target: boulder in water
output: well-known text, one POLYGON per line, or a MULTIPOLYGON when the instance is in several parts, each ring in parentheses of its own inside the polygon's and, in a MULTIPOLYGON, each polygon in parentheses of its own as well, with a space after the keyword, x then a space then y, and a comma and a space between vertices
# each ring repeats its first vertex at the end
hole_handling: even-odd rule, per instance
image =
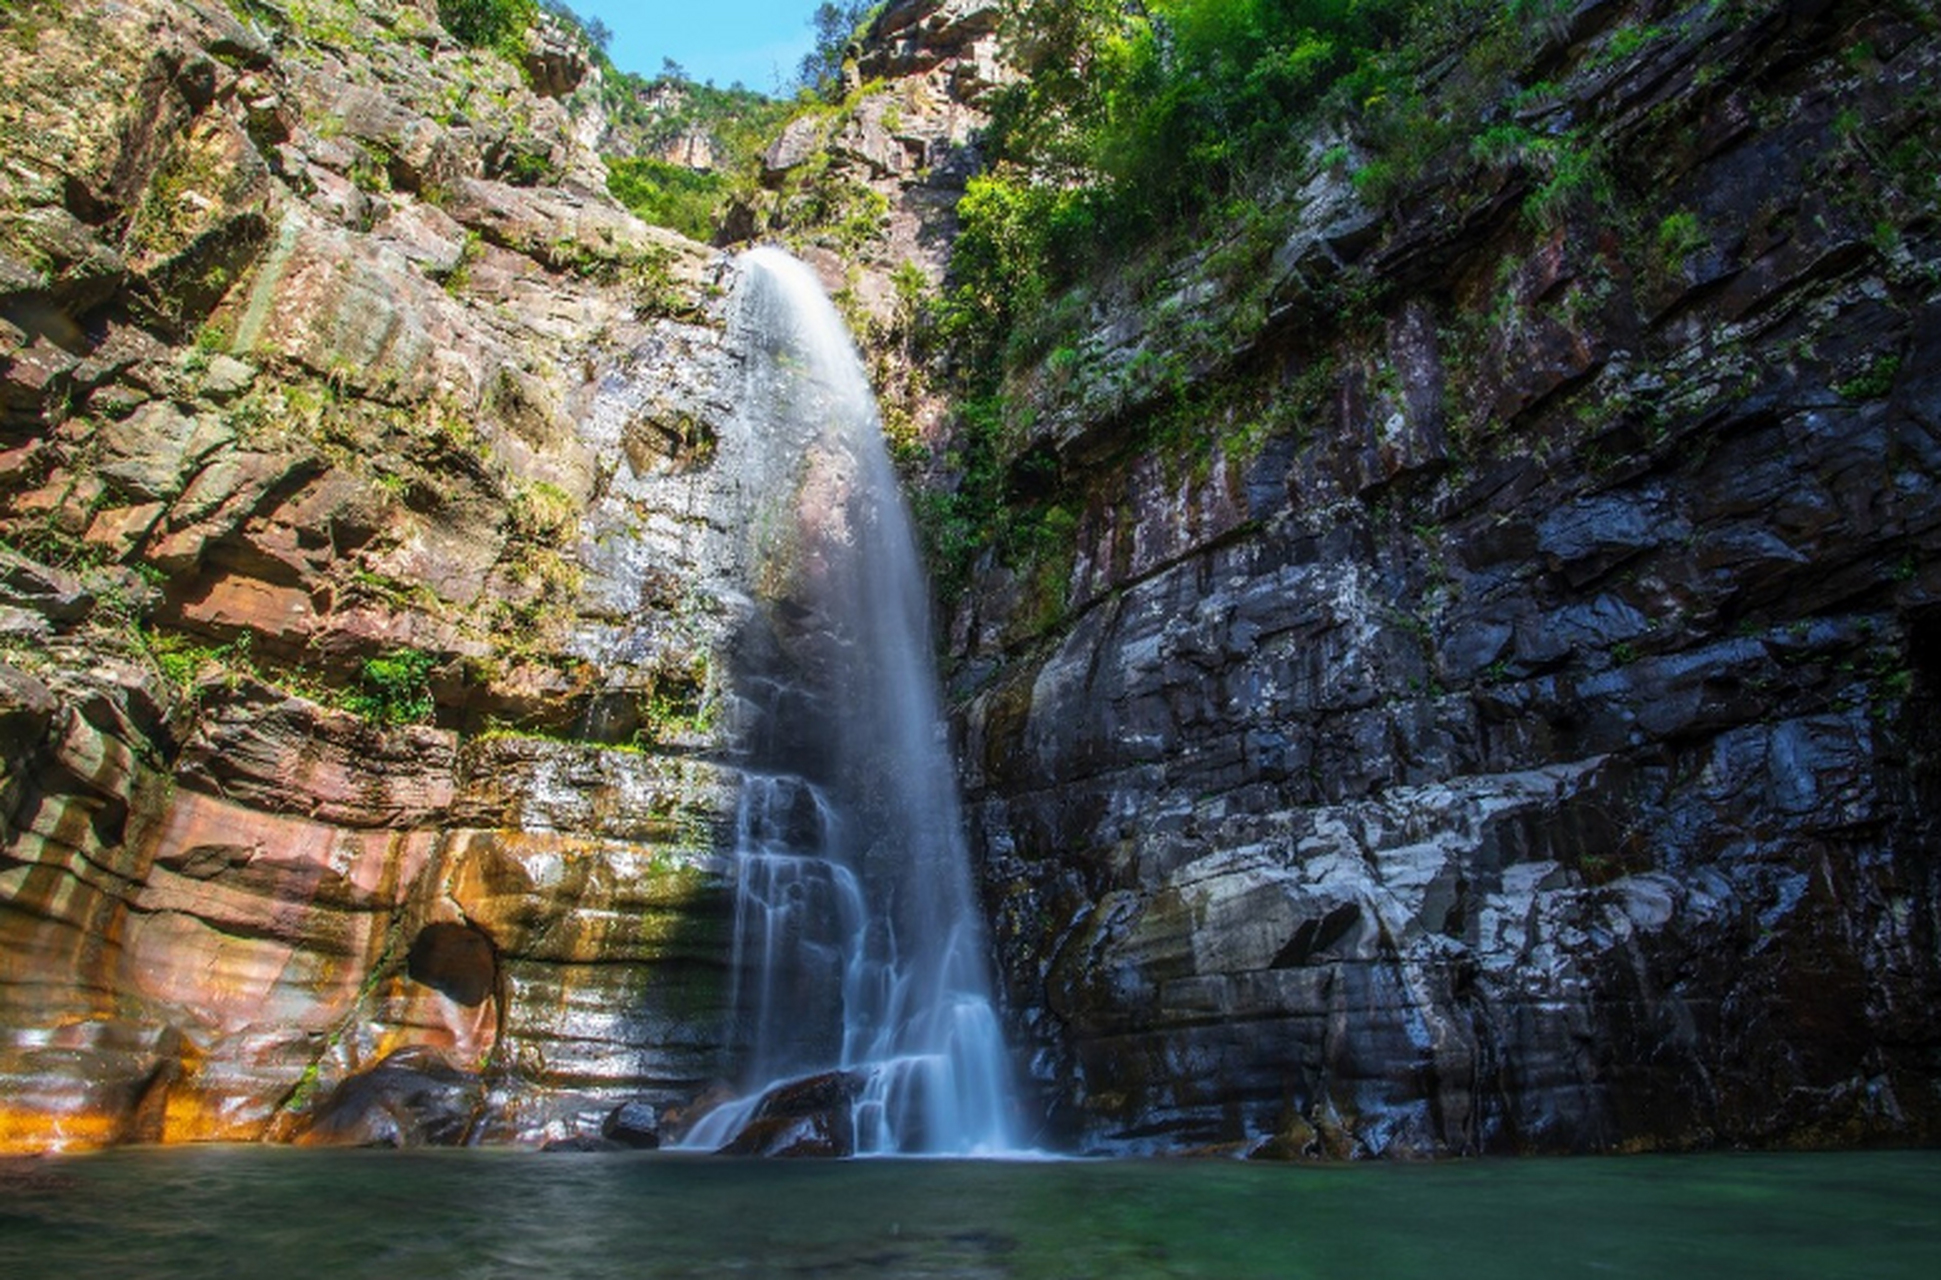
POLYGON ((479 1075, 456 1068, 433 1050, 415 1046, 394 1052, 369 1070, 342 1080, 318 1109, 308 1129, 297 1139, 298 1145, 390 1147, 463 1146, 484 1106, 484 1087, 479 1075))
POLYGON ((745 1125, 722 1150, 721 1154, 784 1157, 846 1157, 856 1153, 855 1132, 852 1109, 864 1085, 864 1077, 856 1072, 830 1071, 779 1084, 770 1089, 745 1125))
POLYGON ((602 1124, 601 1133, 603 1139, 627 1148, 640 1149, 654 1149, 660 1146, 660 1116, 651 1104, 637 1100, 623 1103, 608 1114, 602 1124))

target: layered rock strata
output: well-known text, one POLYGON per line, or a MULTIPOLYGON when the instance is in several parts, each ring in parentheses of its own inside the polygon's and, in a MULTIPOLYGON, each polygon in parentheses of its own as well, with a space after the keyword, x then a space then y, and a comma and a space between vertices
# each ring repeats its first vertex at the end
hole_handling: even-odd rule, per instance
POLYGON ((708 252, 642 225, 613 204, 555 95, 577 81, 571 42, 549 27, 527 73, 446 37, 429 2, 255 5, 119 0, 10 5, 0 25, 0 132, 0 534, 0 1148, 28 1150, 134 1140, 446 1141, 571 1136, 621 1100, 683 1100, 720 1071, 725 1029, 727 900, 716 829, 732 809, 734 772, 709 761, 733 715, 713 671, 731 631, 737 545, 716 455, 724 351, 708 252))
POLYGON ((1933 167, 1941 43, 1920 6, 1588 3, 1563 16, 1512 80, 1533 86, 1500 122, 1586 149, 1611 188, 1537 214, 1542 150, 1502 165, 1453 151, 1376 206, 1346 180, 1355 143, 1318 157, 1277 237, 1209 245, 1134 299, 1102 296, 1069 361, 1015 377, 1011 397, 1032 406, 1018 492, 1050 496, 1074 532, 1070 558, 1008 570, 991 561, 956 611, 955 656, 971 805, 1014 1012, 1056 1139, 1116 1151, 1190 1147, 1329 1156, 1931 1139, 1941 1132, 1941 774, 1934 728, 1941 687, 1941 303, 1933 167))

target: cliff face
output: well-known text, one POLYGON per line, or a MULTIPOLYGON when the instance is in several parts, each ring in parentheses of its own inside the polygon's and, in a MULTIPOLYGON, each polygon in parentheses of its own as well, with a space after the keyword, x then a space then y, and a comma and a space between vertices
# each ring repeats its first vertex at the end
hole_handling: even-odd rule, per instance
POLYGON ((804 111, 786 125, 763 157, 760 193, 729 212, 724 231, 729 238, 780 243, 812 266, 837 304, 868 363, 891 447, 905 462, 940 448, 948 398, 923 347, 924 315, 945 277, 958 226, 956 207, 981 160, 977 145, 991 92, 1011 78, 1000 56, 1002 7, 996 0, 905 0, 886 5, 870 28, 855 68, 860 80, 841 102, 804 111))
MULTIPOLYGON (((5 174, 0 186, 0 739, 0 1150, 139 1140, 294 1138, 401 1141, 564 1136, 620 1098, 684 1099, 719 1071, 727 943, 716 825, 733 803, 733 772, 703 761, 727 718, 714 664, 733 624, 720 599, 738 571, 713 443, 728 411, 710 255, 617 209, 558 101, 538 96, 507 62, 454 44, 427 3, 245 5, 118 0, 8 5, 0 35, 5 174)), ((557 94, 577 79, 557 32, 537 42, 532 83, 557 94)))
POLYGON ((1608 174, 1608 190, 1537 210, 1541 149, 1504 162, 1467 146, 1438 156, 1381 205, 1357 194, 1326 138, 1275 234, 1209 245, 1133 297, 1101 290, 1068 357, 1014 374, 1009 395, 1032 408, 1013 483, 1056 500, 1075 532, 1069 557, 1010 571, 989 561, 957 611, 953 645, 973 824, 1013 1008, 1057 1135, 1110 1150, 1232 1143, 1263 1154, 1368 1154, 1927 1139, 1941 1132, 1941 876, 1935 719, 1941 687, 1941 302, 1934 177, 1941 39, 1926 8, 1815 2, 1780 4, 1583 3, 1562 17, 1496 98, 1492 122, 1574 142, 1608 174))
MULTIPOLYGON (((1921 4, 1584 2, 1487 84, 1451 60, 1427 100, 1475 103, 1501 145, 1448 145, 1387 186, 1351 180, 1365 139, 1318 137, 1299 184, 1228 235, 1094 287, 1068 345, 1011 375, 1010 496, 1056 517, 1027 564, 987 557, 946 611, 969 813, 1015 1034, 1056 1140, 1115 1150, 1210 1146, 1289 1156, 1932 1138, 1941 1124, 1941 871, 1937 871, 1941 312, 1935 218, 1941 39, 1921 4), (1561 169, 1605 179, 1556 196, 1561 169)), ((580 79, 570 40, 541 38, 525 75, 444 35, 428 0, 219 5, 188 0, 22 1, 0 25, 0 1150, 201 1138, 409 1142, 583 1137, 617 1101, 686 1102, 728 1062, 730 744, 751 717, 723 674, 758 631, 745 597, 760 472, 742 452, 716 259, 621 212, 560 100, 580 79)), ((992 0, 914 0, 885 8, 850 100, 784 133, 736 230, 786 238, 816 265, 863 332, 905 458, 951 444, 917 313, 942 273, 1005 44, 992 0)))

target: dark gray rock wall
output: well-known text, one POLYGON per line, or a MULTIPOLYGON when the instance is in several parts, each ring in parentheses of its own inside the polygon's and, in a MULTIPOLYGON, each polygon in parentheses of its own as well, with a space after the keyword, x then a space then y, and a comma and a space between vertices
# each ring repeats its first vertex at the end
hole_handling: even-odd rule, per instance
MULTIPOLYGON (((1324 170, 1304 194, 1308 212, 1268 261, 1267 320, 1191 371, 1197 398, 1167 403, 1138 384, 1136 352, 1163 350, 1178 316, 1116 313, 1082 345, 1086 375, 1041 397, 1033 448, 1053 460, 1079 531, 1058 621, 1046 627, 1018 573, 990 564, 956 610, 957 689, 971 808, 1011 1006, 1053 1138, 1111 1150, 1234 1144, 1265 1154, 1385 1154, 1927 1139, 1941 1134, 1941 764, 1941 296, 1933 199, 1891 157, 1932 157, 1941 41, 1911 10, 1865 5, 1752 6, 1729 20, 1698 6, 1592 4, 1547 52, 1558 116, 1597 141, 1615 191, 1550 226, 1520 211, 1538 174, 1470 166, 1424 179, 1374 216, 1324 170), (1599 50, 1648 19, 1660 33, 1615 62, 1599 50)), ((1189 265, 1173 294, 1230 333, 1235 290, 1196 290, 1189 265)))

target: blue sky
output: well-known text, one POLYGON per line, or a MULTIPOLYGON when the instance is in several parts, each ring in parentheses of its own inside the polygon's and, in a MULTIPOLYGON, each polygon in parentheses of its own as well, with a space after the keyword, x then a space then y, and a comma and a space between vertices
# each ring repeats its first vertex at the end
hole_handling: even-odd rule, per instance
POLYGON ((664 58, 673 58, 695 79, 725 87, 737 81, 752 89, 773 93, 790 81, 814 38, 808 21, 818 4, 813 0, 568 0, 576 12, 587 18, 598 17, 614 32, 608 52, 618 67, 648 76, 658 75, 664 58))

